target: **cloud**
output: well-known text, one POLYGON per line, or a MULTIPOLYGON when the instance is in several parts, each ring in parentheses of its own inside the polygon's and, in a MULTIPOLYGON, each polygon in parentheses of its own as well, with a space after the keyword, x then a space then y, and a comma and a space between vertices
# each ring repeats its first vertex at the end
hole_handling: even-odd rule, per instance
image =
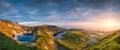
POLYGON ((7 13, 2 13, 4 14, 0 14, 1 17, 3 17, 7 16, 7 13))
POLYGON ((6 2, 2 0, 0 3, 0 7, 3 8, 7 8, 12 6, 13 5, 8 2, 6 2))
POLYGON ((60 11, 63 10, 61 11, 71 10, 71 8, 82 7, 86 7, 90 8, 88 7, 95 9, 103 9, 101 10, 113 7, 115 7, 119 8, 120 4, 119 2, 120 2, 119 0, 32 0, 32 2, 29 2, 25 3, 25 6, 30 6, 28 7, 33 6, 38 8, 39 6, 40 9, 44 7, 51 7, 55 9, 60 9, 60 11), (52 5, 58 5, 56 6, 52 6, 47 3, 57 3, 52 5), (42 6, 42 5, 46 5, 47 6, 42 6), (65 8, 60 8, 63 7, 65 8), (64 10, 65 9, 67 10, 64 10))
POLYGON ((79 27, 81 26, 87 28, 87 27, 91 27, 91 28, 96 26, 97 28, 97 24, 96 23, 93 27, 92 25, 96 22, 101 21, 99 20, 104 20, 110 17, 113 18, 118 18, 119 20, 120 16, 119 14, 120 8, 120 0, 19 0, 15 1, 15 0, 12 1, 2 0, 2 2, 0 2, 0 16, 6 16, 4 17, 0 17, 2 19, 11 19, 9 20, 20 22, 18 21, 32 21, 30 22, 24 22, 26 23, 19 22, 21 23, 27 25, 39 25, 39 22, 47 23, 48 22, 50 24, 60 25, 66 27, 64 26, 69 27, 75 27, 73 26, 79 27), (38 23, 36 22, 31 22, 34 21, 38 21, 38 23))
POLYGON ((17 15, 14 17, 19 19, 24 17, 20 15, 17 15))
POLYGON ((10 12, 13 14, 17 14, 18 12, 19 11, 15 9, 11 9, 10 12))
POLYGON ((57 12, 53 11, 52 11, 49 16, 46 17, 49 19, 56 20, 58 17, 57 12))
POLYGON ((52 19, 52 20, 57 18, 57 16, 55 15, 52 15, 48 16, 48 19, 52 19))
POLYGON ((36 9, 31 11, 30 10, 26 12, 28 13, 31 14, 33 14, 33 15, 37 13, 39 11, 36 9))
MULTIPOLYGON (((87 29, 93 31, 94 30, 95 31, 99 30, 100 31, 109 31, 116 30, 120 28, 119 25, 120 27, 120 23, 117 23, 117 25, 111 27, 111 26, 106 25, 106 23, 100 22, 56 22, 58 23, 52 22, 54 23, 47 23, 45 24, 55 25, 60 27, 69 28, 76 28, 87 29)), ((107 20, 106 19, 106 21, 107 21, 107 20)))
POLYGON ((66 27, 66 28, 83 28, 83 29, 90 29, 90 30, 101 30, 101 31, 110 31, 110 30, 116 30, 116 29, 119 29, 120 27, 119 26, 120 26, 120 23, 119 22, 120 20, 119 19, 120 18, 119 15, 118 15, 119 13, 118 13, 112 10, 106 10, 106 11, 102 11, 102 12, 95 12, 94 13, 90 11, 90 12, 87 13, 90 14, 92 13, 93 14, 93 16, 85 16, 85 19, 82 20, 82 21, 80 21, 81 20, 81 17, 77 15, 77 12, 76 15, 74 15, 74 13, 71 14, 71 13, 69 17, 68 16, 65 18, 65 17, 62 19, 61 20, 64 20, 64 22, 52 22, 52 23, 46 23, 46 24, 56 25, 56 26, 66 27), (119 24, 117 26, 110 27, 105 25, 105 23, 102 23, 102 22, 106 22, 108 19, 111 19, 117 21, 119 24), (64 20, 64 19, 66 19, 66 18, 71 18, 71 20, 68 20, 68 21, 64 20), (76 16, 76 15, 79 17, 70 17, 71 15, 76 16), (72 18, 74 18, 74 19, 78 19, 78 21, 77 20, 74 20, 72 18), (94 15, 95 13, 97 13, 97 15, 94 15), (83 20, 85 20, 84 22, 83 20), (69 21, 69 22, 68 22, 69 21))
POLYGON ((18 22, 19 24, 27 26, 33 26, 42 25, 38 22, 18 22))

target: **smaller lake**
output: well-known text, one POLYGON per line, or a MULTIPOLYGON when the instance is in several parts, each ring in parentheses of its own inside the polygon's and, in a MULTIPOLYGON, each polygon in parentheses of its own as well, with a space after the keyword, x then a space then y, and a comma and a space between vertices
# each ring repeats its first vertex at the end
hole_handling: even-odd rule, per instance
POLYGON ((86 42, 89 44, 93 44, 99 42, 97 40, 93 38, 94 39, 90 39, 86 42))
POLYGON ((58 38, 63 38, 63 35, 67 33, 65 32, 60 32, 62 33, 56 33, 58 34, 55 36, 53 37, 58 38))
POLYGON ((23 43, 31 42, 31 41, 35 40, 36 36, 30 35, 19 35, 21 36, 17 36, 17 39, 23 43))

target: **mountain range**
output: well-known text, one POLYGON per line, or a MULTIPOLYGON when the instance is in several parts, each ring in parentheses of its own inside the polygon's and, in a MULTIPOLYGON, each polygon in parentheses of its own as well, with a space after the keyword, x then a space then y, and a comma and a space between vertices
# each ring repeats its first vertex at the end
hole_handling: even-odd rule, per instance
MULTIPOLYGON (((100 32, 96 31, 92 32, 86 30, 74 28, 75 29, 67 29, 51 25, 47 25, 31 26, 26 26, 18 24, 18 23, 7 20, 0 20, 0 50, 119 50, 120 48, 120 31, 118 30, 110 32, 108 33, 110 34, 106 34, 106 32, 100 32), (22 37, 23 35, 26 36, 35 36, 35 39, 24 43, 21 41, 20 41, 18 37, 22 37), (15 38, 17 35, 17 39, 15 38)), ((25 38, 24 36, 23 39, 25 38)), ((28 39, 30 39, 29 37, 28 39)))

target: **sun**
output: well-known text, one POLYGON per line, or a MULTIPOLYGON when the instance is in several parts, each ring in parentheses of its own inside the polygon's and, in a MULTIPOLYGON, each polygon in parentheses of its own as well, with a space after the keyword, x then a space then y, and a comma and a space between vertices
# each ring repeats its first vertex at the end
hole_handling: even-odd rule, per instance
POLYGON ((110 26, 115 26, 116 22, 112 20, 109 20, 105 22, 105 25, 110 26))
POLYGON ((110 27, 114 27, 118 25, 118 23, 114 20, 110 20, 112 19, 108 20, 107 20, 103 22, 104 25, 110 27))

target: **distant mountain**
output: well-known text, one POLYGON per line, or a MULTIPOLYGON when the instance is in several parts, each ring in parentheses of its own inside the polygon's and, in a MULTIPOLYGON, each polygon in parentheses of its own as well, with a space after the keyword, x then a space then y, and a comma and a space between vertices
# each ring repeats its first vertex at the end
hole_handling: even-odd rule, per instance
MULTIPOLYGON (((65 31, 66 29, 65 28, 57 27, 57 26, 53 26, 53 25, 40 25, 40 26, 24 26, 24 25, 20 26, 25 29, 24 30, 26 30, 26 31, 32 31, 34 34, 36 31, 35 30, 41 27, 44 27, 45 29, 49 30, 49 32, 53 33, 51 35, 53 35, 59 32, 61 32, 61 31, 65 31)), ((45 30, 43 29, 45 31, 45 30)), ((42 30, 42 29, 41 30, 42 30)), ((41 31, 42 32, 42 31, 41 31)))

